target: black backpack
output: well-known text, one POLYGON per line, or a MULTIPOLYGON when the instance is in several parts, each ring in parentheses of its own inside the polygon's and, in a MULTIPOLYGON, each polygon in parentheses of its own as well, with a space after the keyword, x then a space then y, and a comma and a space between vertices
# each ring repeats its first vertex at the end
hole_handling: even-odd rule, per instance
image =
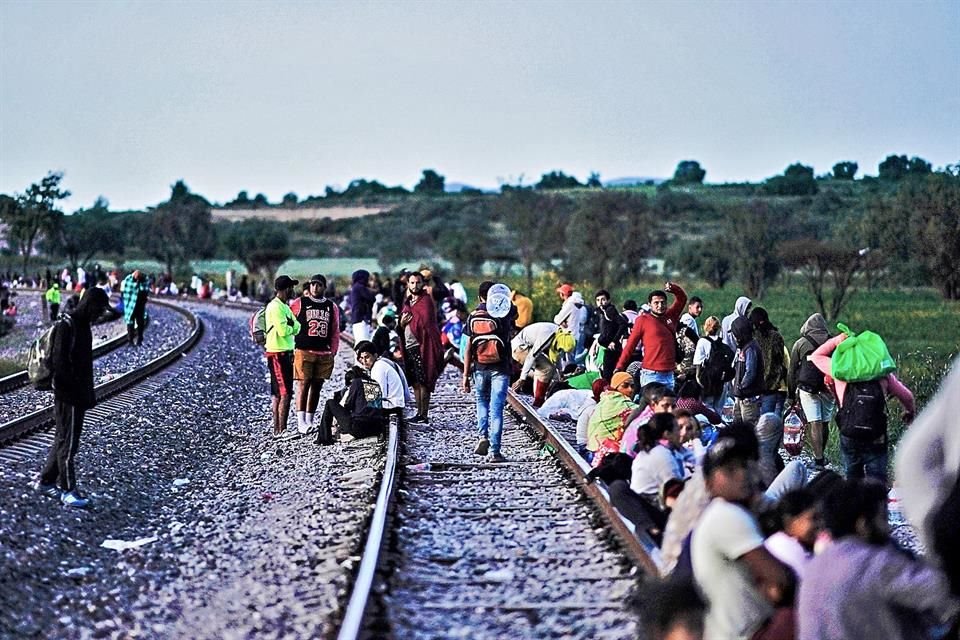
POLYGON ((703 395, 707 397, 718 395, 722 391, 724 383, 733 379, 733 367, 734 353, 719 337, 715 339, 707 338, 711 343, 711 348, 708 357, 701 365, 697 380, 703 389, 703 395))
POLYGON ((800 364, 797 372, 796 383, 797 388, 809 393, 820 393, 826 389, 824 374, 811 362, 806 360, 800 364))
POLYGON ((865 442, 872 442, 885 435, 887 430, 886 397, 878 379, 869 381, 848 383, 845 391, 843 403, 836 415, 836 420, 842 436, 855 440, 865 442))

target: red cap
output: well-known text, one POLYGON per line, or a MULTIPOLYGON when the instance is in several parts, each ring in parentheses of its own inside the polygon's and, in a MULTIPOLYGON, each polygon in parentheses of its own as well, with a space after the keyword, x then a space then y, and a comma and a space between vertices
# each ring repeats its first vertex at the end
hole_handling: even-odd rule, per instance
POLYGON ((563 294, 565 297, 569 297, 574 292, 574 288, 569 284, 565 283, 556 288, 556 292, 563 294))

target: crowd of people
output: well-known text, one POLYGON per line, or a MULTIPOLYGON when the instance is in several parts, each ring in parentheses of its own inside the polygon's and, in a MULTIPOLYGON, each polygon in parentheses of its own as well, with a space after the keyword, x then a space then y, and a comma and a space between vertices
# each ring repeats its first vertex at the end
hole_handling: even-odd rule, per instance
MULTIPOLYGON (((887 428, 887 398, 896 398, 909 425, 916 411, 913 395, 889 366, 856 378, 842 376, 836 359, 856 345, 848 332, 831 336, 824 317, 813 312, 800 328, 800 338, 789 348, 769 312, 741 296, 730 314, 706 316, 703 301, 672 281, 649 293, 643 305, 627 299, 619 310, 610 291, 596 290, 593 306, 571 283, 561 283, 553 321, 535 321, 531 299, 491 280, 480 283, 472 309, 465 289, 424 267, 385 283, 364 269, 353 273, 350 287, 339 299, 324 275, 316 274, 303 284, 285 274, 278 277, 263 315, 266 359, 270 373, 272 429, 278 439, 313 434, 320 445, 382 435, 391 414, 414 428, 430 421, 430 400, 442 369, 455 356, 462 360, 461 390, 476 397, 476 455, 496 464, 508 458, 501 444, 507 389, 530 393, 534 407, 546 418, 576 422, 576 448, 592 468, 590 479, 605 484, 612 502, 650 545, 664 581, 648 584, 651 637, 730 638, 944 638, 957 633, 958 554, 952 550, 960 510, 957 483, 960 449, 945 412, 925 432, 924 444, 906 448, 915 460, 898 460, 898 481, 913 487, 918 529, 929 550, 926 559, 915 558, 892 544, 886 512, 890 438, 887 428), (321 405, 321 389, 332 377, 341 331, 351 328, 356 358, 338 391, 321 405), (813 462, 782 453, 786 418, 807 436, 813 462), (825 450, 832 423, 838 428, 841 465, 828 465, 825 450), (917 469, 937 468, 935 487, 917 469), (287 425, 296 392, 296 429, 287 425)), ((77 494, 69 451, 91 399, 74 391, 87 388, 87 372, 73 371, 58 393, 58 438, 35 488, 77 506, 85 501, 77 494)), ((131 342, 139 343, 145 323, 138 301, 150 289, 149 279, 134 271, 120 282, 131 342)), ((86 351, 87 315, 101 312, 99 295, 76 307, 70 348, 86 351)))

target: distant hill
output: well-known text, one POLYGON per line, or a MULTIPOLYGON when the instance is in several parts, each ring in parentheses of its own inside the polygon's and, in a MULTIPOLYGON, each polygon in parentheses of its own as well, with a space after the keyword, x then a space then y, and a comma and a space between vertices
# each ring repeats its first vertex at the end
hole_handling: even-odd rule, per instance
POLYGON ((654 184, 658 185, 668 180, 664 178, 644 177, 622 177, 603 181, 603 186, 621 187, 639 185, 643 185, 650 181, 654 184))

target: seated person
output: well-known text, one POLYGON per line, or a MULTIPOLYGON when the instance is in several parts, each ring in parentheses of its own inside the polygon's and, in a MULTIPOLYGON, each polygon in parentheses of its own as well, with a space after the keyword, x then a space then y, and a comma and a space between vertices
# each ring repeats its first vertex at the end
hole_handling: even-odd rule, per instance
POLYGON ((631 476, 631 489, 657 507, 663 509, 664 505, 660 504, 660 489, 670 479, 684 480, 686 472, 678 454, 679 447, 679 436, 676 419, 672 413, 655 414, 642 428, 643 438, 638 441, 639 446, 634 459, 631 476))
POLYGON ((402 367, 388 357, 379 355, 377 346, 371 341, 361 341, 356 344, 355 350, 359 364, 367 370, 370 376, 380 387, 382 398, 382 408, 385 416, 396 415, 402 420, 405 404, 411 400, 409 387, 402 367))
POLYGON ((536 410, 541 417, 554 420, 573 421, 578 414, 581 407, 593 394, 591 390, 571 389, 561 389, 549 396, 541 407, 536 410))
POLYGON ((362 366, 354 366, 345 373, 345 388, 335 393, 333 398, 326 401, 315 444, 326 445, 334 444, 332 426, 335 418, 339 426, 340 442, 347 442, 359 438, 383 435, 387 420, 382 407, 382 394, 379 383, 373 380, 362 366))
MULTIPOLYGON (((588 430, 587 449, 596 455, 602 448, 605 452, 613 443, 619 448, 626 418, 639 407, 631 400, 634 394, 634 381, 632 376, 624 372, 618 372, 612 376, 610 389, 602 393, 596 408, 588 423, 588 430)), ((600 457, 594 459, 594 465, 599 464, 600 457)))
POLYGON ((789 492, 782 497, 776 508, 780 530, 765 539, 764 545, 772 555, 792 568, 800 582, 803 578, 806 566, 813 557, 814 546, 817 540, 820 529, 816 498, 813 492, 804 487, 789 492))
POLYGON ((634 449, 637 438, 637 430, 651 418, 655 413, 668 413, 673 411, 676 398, 673 390, 665 385, 654 382, 645 386, 642 393, 645 404, 644 408, 629 417, 622 441, 621 451, 633 456, 635 455, 634 449))
POLYGON ((722 420, 720 415, 707 405, 702 402, 701 398, 702 390, 699 384, 694 380, 688 380, 679 387, 675 404, 676 408, 688 411, 694 415, 702 415, 708 420, 710 424, 717 426, 721 425, 722 420))

